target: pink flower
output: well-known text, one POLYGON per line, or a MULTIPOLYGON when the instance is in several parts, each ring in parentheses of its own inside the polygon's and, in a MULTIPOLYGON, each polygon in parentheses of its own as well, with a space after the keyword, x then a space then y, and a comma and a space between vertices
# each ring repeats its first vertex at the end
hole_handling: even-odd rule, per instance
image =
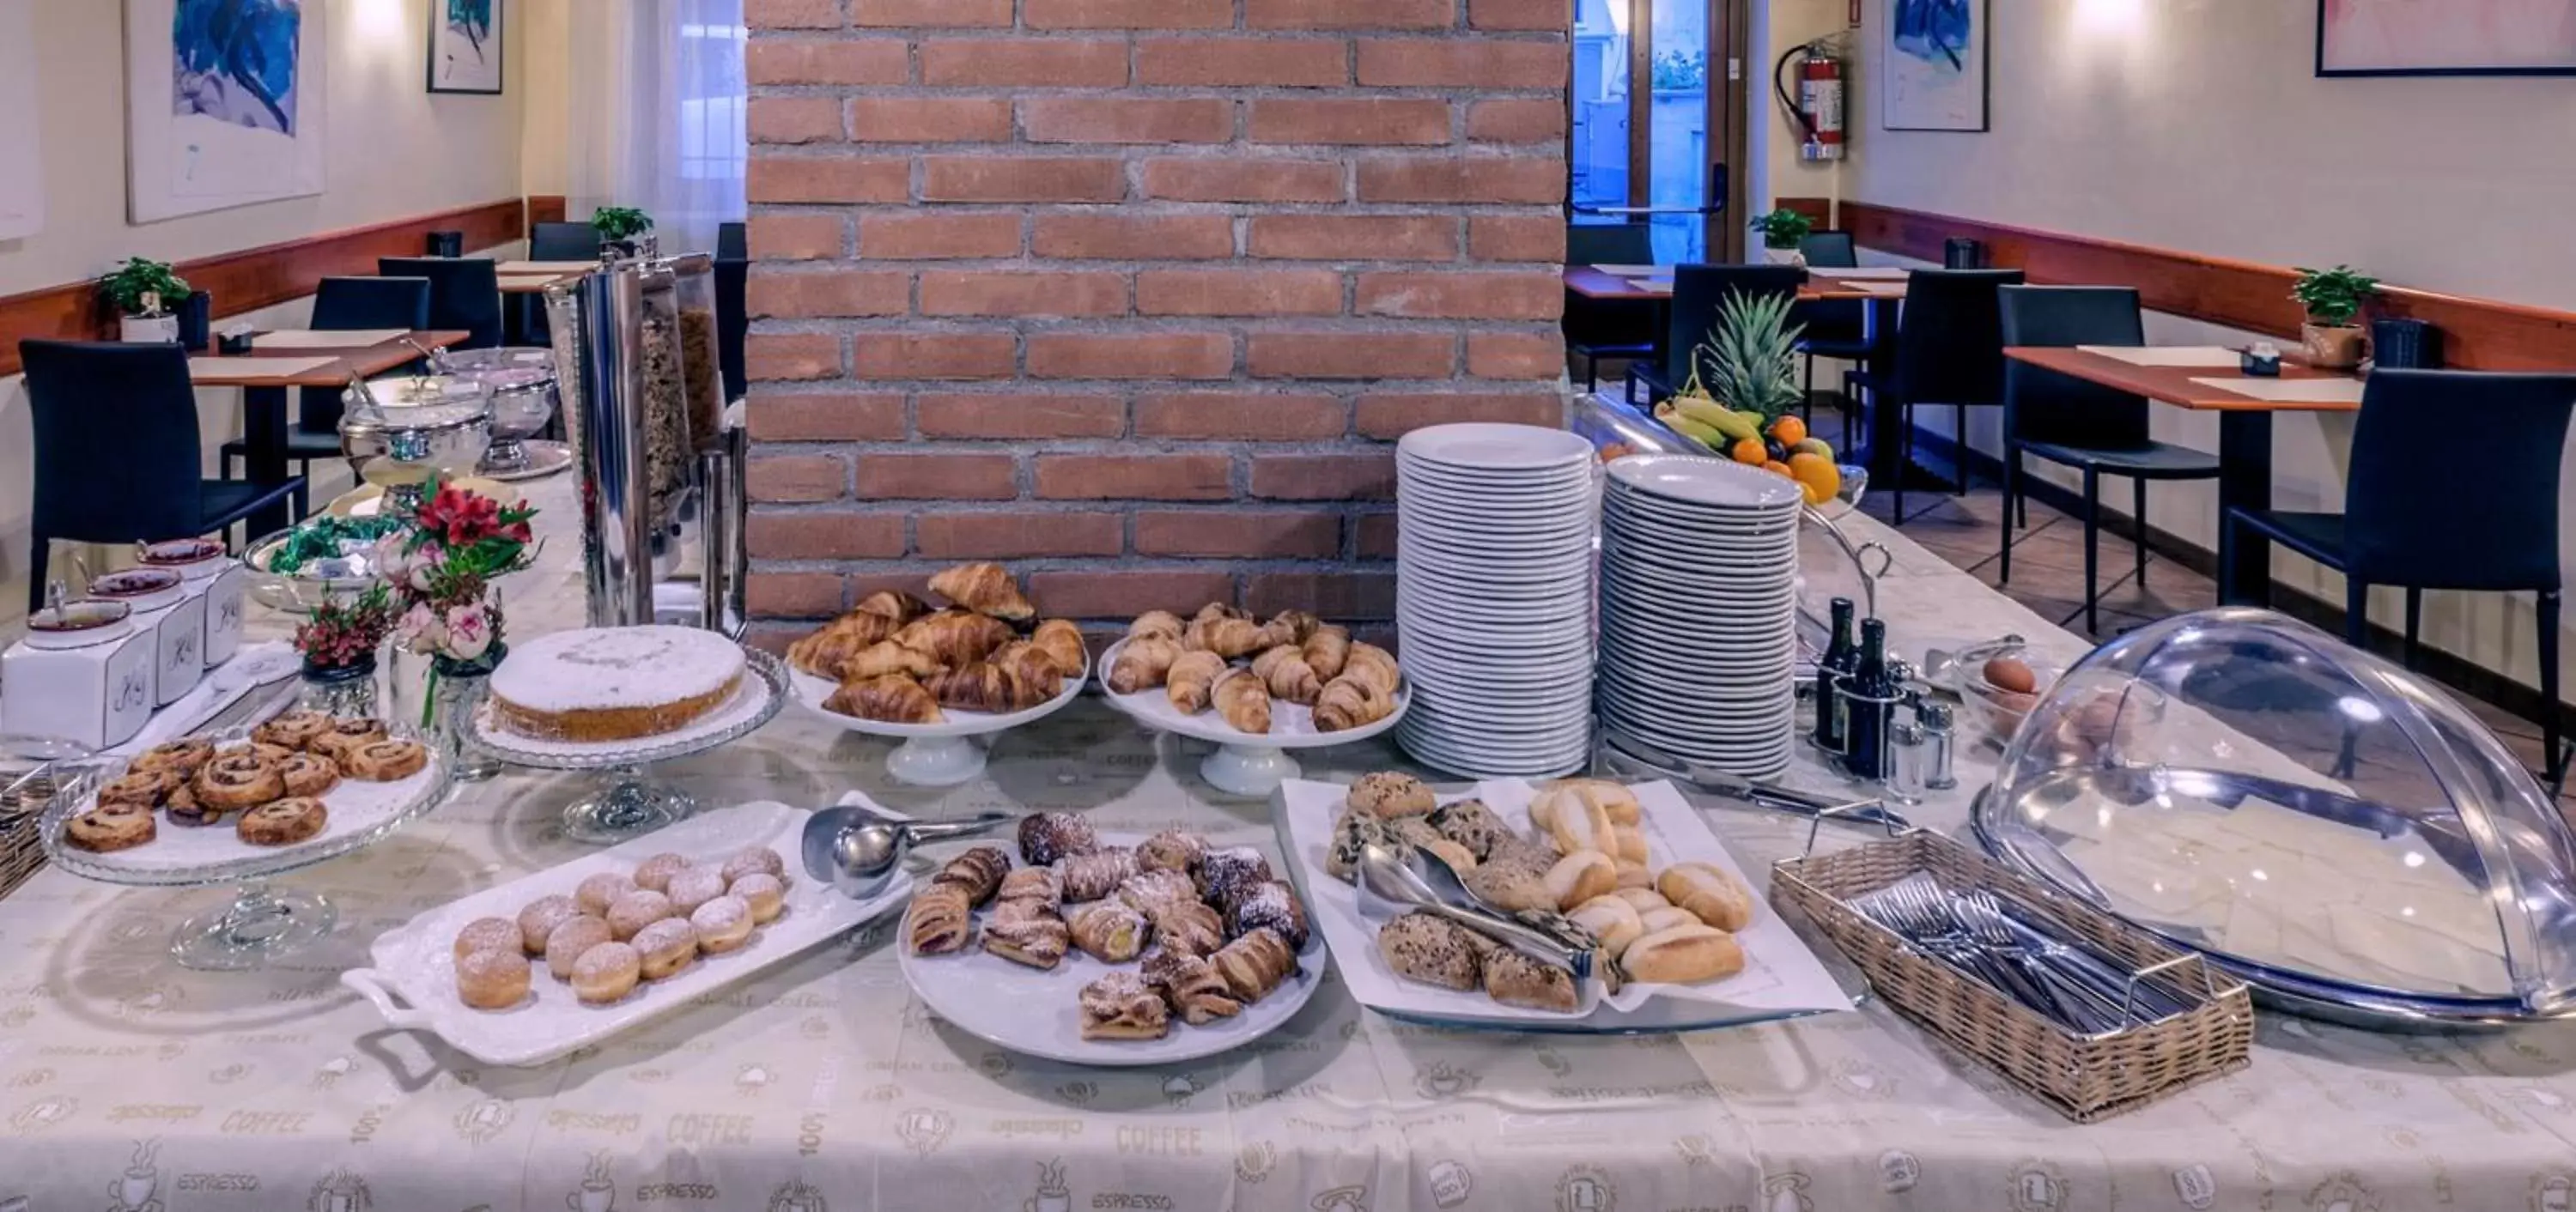
POLYGON ((440 615, 426 603, 415 603, 402 616, 395 626, 395 637, 402 647, 412 652, 426 654, 437 651, 446 644, 447 639, 440 615))
POLYGON ((487 608, 480 602, 454 608, 447 612, 445 623, 446 635, 445 654, 460 661, 472 661, 483 655, 489 648, 494 638, 492 624, 487 608))

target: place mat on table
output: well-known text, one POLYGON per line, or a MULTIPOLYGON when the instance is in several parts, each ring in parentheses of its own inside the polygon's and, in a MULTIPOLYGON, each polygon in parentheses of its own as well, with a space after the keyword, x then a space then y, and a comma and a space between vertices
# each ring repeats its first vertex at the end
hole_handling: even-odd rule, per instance
POLYGON ((1638 264, 1595 264, 1590 267, 1601 272, 1624 277, 1648 277, 1653 276, 1668 277, 1672 276, 1673 267, 1668 265, 1638 264))
POLYGON ((2241 365, 2241 354, 2236 350, 2214 346, 2172 346, 2134 347, 2095 345, 2077 345, 2077 350, 2133 365, 2147 367, 2212 368, 2233 368, 2241 365))
POLYGON ((2272 403, 2357 404, 2362 400, 2363 386, 2360 380, 2344 378, 2278 379, 2247 376, 2231 378, 2213 377, 2195 377, 2191 381, 2197 385, 2215 388, 2272 403))
POLYGON ((188 362, 191 381, 206 379, 262 378, 287 378, 306 373, 339 361, 332 357, 298 358, 227 357, 223 358, 193 358, 188 362))
POLYGON ((1868 267, 1838 267, 1811 270, 1816 276, 1857 280, 1907 280, 1912 272, 1911 268, 1892 266, 1872 266, 1868 267))
POLYGON ((584 272, 598 267, 599 263, 595 261, 507 261, 497 264, 496 273, 503 275, 559 275, 584 272))
POLYGON ((259 333, 254 338, 254 350, 351 349, 360 349, 390 342, 408 334, 408 329, 374 329, 335 331, 300 330, 281 330, 259 333))

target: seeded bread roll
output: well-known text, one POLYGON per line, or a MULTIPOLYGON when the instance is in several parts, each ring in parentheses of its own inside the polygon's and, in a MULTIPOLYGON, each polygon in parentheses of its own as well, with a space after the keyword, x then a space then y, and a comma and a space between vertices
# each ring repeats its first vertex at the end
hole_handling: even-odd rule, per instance
POLYGON ((1557 859, 1545 847, 1515 838, 1498 844, 1482 863, 1460 875, 1466 887, 1489 905, 1506 912, 1557 908, 1557 901, 1546 880, 1557 859))
POLYGON ((1648 934, 1634 941, 1619 958, 1620 967, 1634 980, 1652 983, 1695 983, 1731 976, 1743 969, 1744 953, 1730 933, 1702 925, 1688 925, 1648 934))
POLYGON ((1535 960, 1516 951, 1501 949, 1488 954, 1483 961, 1483 986, 1487 994, 1498 1003, 1522 1008, 1571 1013, 1579 1008, 1578 992, 1570 972, 1535 960))
POLYGON ((1385 818, 1429 814, 1437 804, 1432 791, 1418 779, 1410 775, 1392 772, 1376 772, 1362 776, 1351 785, 1347 798, 1351 807, 1385 818))
POLYGON ((1392 970, 1403 979, 1458 991, 1471 991, 1480 987, 1481 973, 1476 950, 1467 940, 1467 931, 1435 916, 1412 912, 1380 927, 1377 938, 1378 949, 1392 970))
POLYGON ((1427 818, 1431 826, 1443 836, 1463 847, 1480 862, 1485 861, 1497 843, 1517 836, 1507 823, 1479 800, 1469 799, 1454 802, 1434 809, 1427 818))

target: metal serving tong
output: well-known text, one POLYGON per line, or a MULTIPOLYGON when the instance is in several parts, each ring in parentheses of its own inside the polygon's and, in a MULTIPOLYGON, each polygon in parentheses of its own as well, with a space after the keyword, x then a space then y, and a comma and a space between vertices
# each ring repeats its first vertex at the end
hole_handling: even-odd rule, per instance
POLYGON ((1616 973, 1610 965, 1595 965, 1595 950, 1499 912, 1475 897, 1444 861, 1419 849, 1371 843, 1363 846, 1354 876, 1361 916, 1381 923, 1417 910, 1443 918, 1538 961, 1571 972, 1578 986, 1598 976, 1610 981, 1611 992, 1617 989, 1616 973))
POLYGON ((959 822, 917 822, 891 816, 862 805, 844 805, 820 809, 809 817, 800 840, 802 863, 809 875, 857 901, 876 897, 890 883, 915 844, 976 836, 1018 818, 1009 813, 989 812, 959 822))
POLYGON ((1684 782, 1705 793, 1726 797, 1794 816, 1882 827, 1892 833, 1913 827, 1909 821, 1877 797, 1854 798, 1805 792, 1757 781, 1673 755, 1621 733, 1605 730, 1603 736, 1612 764, 1684 782))

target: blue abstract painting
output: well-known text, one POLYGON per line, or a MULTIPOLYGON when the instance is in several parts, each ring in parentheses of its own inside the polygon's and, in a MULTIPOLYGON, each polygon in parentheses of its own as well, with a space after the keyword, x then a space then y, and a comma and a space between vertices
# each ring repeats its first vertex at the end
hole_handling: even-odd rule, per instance
POLYGON ((1987 130, 1989 0, 1889 0, 1885 8, 1882 44, 1884 117, 1888 129, 1978 131, 1987 130))
POLYGON ((501 92, 504 24, 502 0, 433 0, 429 88, 434 92, 496 93, 501 92))
POLYGON ((292 136, 297 133, 302 13, 301 0, 177 0, 172 21, 173 115, 203 115, 224 123, 292 136))
POLYGON ((1965 71, 1968 47, 1974 30, 1974 16, 1966 0, 1898 0, 1892 20, 1894 45, 1898 51, 1939 68, 1955 72, 1965 71))

